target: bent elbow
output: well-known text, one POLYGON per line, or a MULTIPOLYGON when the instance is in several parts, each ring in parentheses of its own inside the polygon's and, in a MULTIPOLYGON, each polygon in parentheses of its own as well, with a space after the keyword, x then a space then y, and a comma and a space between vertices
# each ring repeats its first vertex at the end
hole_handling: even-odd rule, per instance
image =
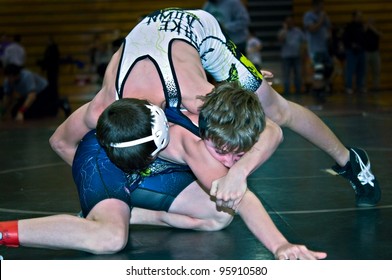
POLYGON ((281 127, 276 123, 272 121, 270 121, 266 124, 272 129, 273 133, 273 136, 277 145, 278 145, 283 142, 284 137, 283 135, 283 131, 281 127))
POLYGON ((278 132, 277 130, 278 137, 277 135, 278 140, 278 144, 281 144, 283 142, 284 138, 283 131, 281 127, 279 125, 278 128, 278 132))
POLYGON ((49 139, 49 143, 50 147, 54 150, 56 149, 56 139, 54 135, 54 133, 49 139))
POLYGON ((49 144, 52 149, 57 153, 62 150, 62 142, 59 137, 56 136, 56 133, 54 133, 49 139, 49 144))
POLYGON ((67 163, 72 166, 73 159, 75 151, 75 149, 70 149, 69 145, 60 137, 58 137, 55 132, 49 139, 49 144, 54 152, 60 157, 67 163))

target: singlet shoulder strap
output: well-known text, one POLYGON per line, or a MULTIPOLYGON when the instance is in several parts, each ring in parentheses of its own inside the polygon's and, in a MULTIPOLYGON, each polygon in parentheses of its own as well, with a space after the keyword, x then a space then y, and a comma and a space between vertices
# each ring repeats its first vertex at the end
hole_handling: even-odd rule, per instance
POLYGON ((198 137, 200 137, 199 128, 199 127, 194 124, 186 115, 184 115, 178 107, 166 107, 164 111, 167 118, 169 122, 179 125, 183 127, 191 132, 198 137))

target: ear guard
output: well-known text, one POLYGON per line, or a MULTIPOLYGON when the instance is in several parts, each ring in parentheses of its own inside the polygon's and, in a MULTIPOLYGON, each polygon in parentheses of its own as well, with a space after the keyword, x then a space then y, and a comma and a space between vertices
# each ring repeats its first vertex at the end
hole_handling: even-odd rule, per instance
POLYGON ((163 110, 159 107, 151 104, 152 105, 146 105, 151 111, 151 115, 153 119, 152 134, 149 136, 135 140, 125 142, 117 143, 111 143, 110 146, 116 148, 124 148, 134 146, 148 142, 153 140, 157 148, 150 156, 154 156, 168 145, 170 139, 169 134, 169 127, 168 122, 163 110))

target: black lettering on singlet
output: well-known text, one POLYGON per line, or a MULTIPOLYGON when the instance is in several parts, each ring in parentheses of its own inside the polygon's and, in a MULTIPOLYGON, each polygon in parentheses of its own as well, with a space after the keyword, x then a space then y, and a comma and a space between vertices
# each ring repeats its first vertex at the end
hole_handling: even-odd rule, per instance
POLYGON ((199 19, 195 15, 185 12, 181 10, 175 10, 171 9, 170 11, 166 10, 160 10, 153 13, 147 16, 148 18, 147 25, 157 21, 161 22, 159 29, 159 31, 170 32, 175 32, 178 34, 184 35, 187 38, 193 43, 191 44, 197 44, 196 37, 193 31, 194 27, 194 22, 199 19))

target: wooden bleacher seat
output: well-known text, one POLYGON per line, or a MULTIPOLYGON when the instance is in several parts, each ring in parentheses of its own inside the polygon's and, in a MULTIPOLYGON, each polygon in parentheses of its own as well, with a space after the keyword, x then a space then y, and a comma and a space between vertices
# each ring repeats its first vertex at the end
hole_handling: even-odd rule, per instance
POLYGON ((26 67, 34 71, 40 71, 37 61, 42 58, 47 42, 48 36, 53 36, 59 47, 62 61, 59 80, 60 86, 59 90, 61 96, 65 96, 74 101, 73 110, 92 98, 100 88, 96 75, 89 66, 89 49, 95 35, 99 34, 101 39, 109 42, 113 41, 113 31, 118 30, 121 36, 126 36, 137 23, 140 17, 154 10, 169 7, 200 8, 204 2, 200 0, 145 1, 141 2, 124 0, 12 0, 0 0, 0 32, 4 32, 10 35, 20 34, 27 53, 26 62, 26 67))

